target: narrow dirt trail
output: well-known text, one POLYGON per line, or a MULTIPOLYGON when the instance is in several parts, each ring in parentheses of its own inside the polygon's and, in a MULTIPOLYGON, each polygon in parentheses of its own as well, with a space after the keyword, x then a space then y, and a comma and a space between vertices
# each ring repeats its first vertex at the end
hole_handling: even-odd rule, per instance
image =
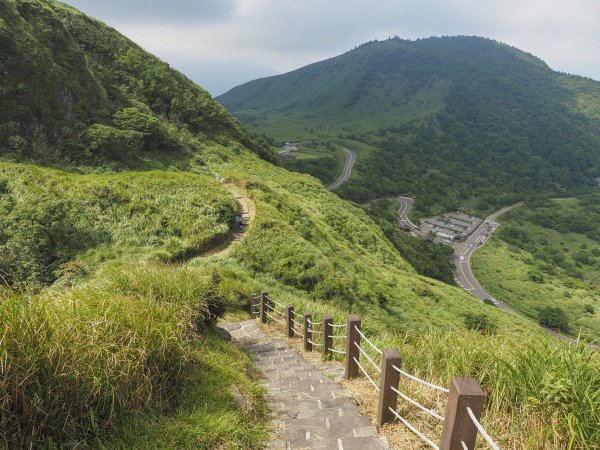
POLYGON ((236 211, 238 214, 247 215, 248 220, 246 225, 243 226, 239 229, 230 230, 226 240, 217 246, 206 252, 201 256, 226 256, 231 251, 235 244, 241 240, 245 234, 247 230, 252 224, 255 218, 255 205, 246 192, 240 187, 230 183, 224 185, 234 196, 236 201, 236 211))

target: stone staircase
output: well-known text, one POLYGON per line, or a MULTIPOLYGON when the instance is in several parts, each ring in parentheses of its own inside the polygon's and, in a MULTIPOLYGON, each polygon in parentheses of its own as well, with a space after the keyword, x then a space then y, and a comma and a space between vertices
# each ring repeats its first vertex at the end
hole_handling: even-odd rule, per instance
POLYGON ((362 415, 355 402, 339 383, 332 380, 320 369, 310 364, 295 350, 290 348, 285 341, 274 339, 261 331, 255 320, 243 321, 245 322, 223 323, 219 326, 228 332, 234 342, 250 351, 255 357, 257 365, 262 372, 274 417, 272 423, 275 437, 268 446, 269 449, 308 449, 365 450, 388 449, 387 441, 377 435, 376 429, 366 417, 362 415))

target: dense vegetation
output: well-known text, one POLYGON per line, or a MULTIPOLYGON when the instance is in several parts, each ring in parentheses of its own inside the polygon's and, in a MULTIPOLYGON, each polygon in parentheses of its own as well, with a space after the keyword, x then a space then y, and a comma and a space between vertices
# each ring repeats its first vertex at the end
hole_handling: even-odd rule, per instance
MULTIPOLYGON (((36 111, 34 124, 47 130, 41 145, 22 134, 24 153, 0 145, 2 157, 58 164, 57 154, 66 161, 61 170, 11 162, 1 164, 0 205, 2 209, 1 259, 7 282, 0 295, 0 447, 13 448, 262 448, 268 438, 266 400, 247 355, 215 336, 213 325, 224 314, 239 314, 251 293, 265 288, 275 297, 318 313, 333 312, 339 321, 349 310, 362 314, 366 328, 381 344, 400 346, 407 369, 444 384, 453 375, 471 374, 485 385, 494 421, 489 428, 507 448, 592 448, 598 440, 598 359, 581 345, 572 349, 545 336, 534 339, 531 333, 538 329, 529 322, 473 301, 463 290, 417 274, 364 211, 325 191, 318 179, 277 168, 246 148, 247 133, 196 87, 178 89, 185 79, 107 27, 59 4, 39 0, 2 2, 2 29, 19 30, 22 34, 7 33, 17 47, 0 47, 3 62, 31 39, 41 56, 56 53, 45 77, 42 65, 26 73, 38 76, 35 86, 52 86, 56 78, 75 86, 69 75, 92 71, 105 89, 110 119, 84 123, 72 145, 63 146, 63 131, 49 132, 53 109, 36 111), (217 173, 254 201, 257 216, 243 238, 224 256, 202 254, 202 249, 222 236, 232 216, 234 197, 214 178, 217 173), (187 150, 171 153, 163 141, 137 155, 129 144, 146 140, 155 128, 131 127, 155 122, 147 117, 156 118, 187 150), (178 94, 197 93, 206 105, 172 117, 178 94), (135 52, 120 73, 117 57, 123 46, 135 52), (115 93, 106 79, 114 74, 126 77, 115 93), (124 94, 126 102, 114 110, 110 107, 124 94), (159 166, 162 171, 125 171, 159 166), (235 401, 242 395, 245 407, 235 401)), ((53 95, 35 91, 32 104, 53 105, 53 95)), ((20 80, 18 65, 3 65, 8 80, 20 80)))
POLYGON ((80 447, 94 443, 111 448, 158 448, 170 448, 179 439, 191 441, 177 448, 259 447, 266 437, 264 397, 247 355, 228 346, 207 327, 217 319, 220 307, 239 301, 238 292, 226 288, 228 282, 210 274, 184 268, 137 264, 107 268, 101 279, 77 289, 44 293, 30 297, 0 287, 0 354, 3 362, 0 380, 0 444, 1 448, 80 447), (256 406, 248 413, 236 403, 232 384, 256 406), (106 429, 113 429, 113 442, 106 444, 106 429), (206 405, 206 410, 198 411, 198 404, 206 405))
POLYGON ((185 157, 201 150, 203 141, 208 138, 225 140, 231 138, 253 149, 264 157, 272 157, 264 143, 251 136, 219 105, 212 100, 207 92, 121 35, 101 23, 59 3, 46 0, 31 1, 11 0, 0 3, 0 67, 2 71, 2 87, 0 91, 0 148, 13 159, 48 163, 97 165, 118 161, 113 167, 138 166, 151 159, 162 165, 175 155, 182 165, 185 157))
POLYGON ((512 307, 544 325, 576 336, 580 335, 597 341, 600 337, 600 194, 594 193, 575 199, 553 200, 538 198, 508 213, 502 220, 502 226, 488 244, 474 255, 474 267, 477 277, 492 294, 512 307))
POLYGON ((472 37, 445 37, 408 41, 396 39, 365 44, 350 52, 285 74, 253 81, 233 89, 217 99, 244 122, 277 139, 293 140, 308 137, 325 142, 340 137, 369 144, 370 150, 360 153, 356 165, 356 174, 341 191, 341 195, 360 203, 376 198, 401 194, 414 197, 417 214, 428 214, 468 207, 474 211, 487 211, 509 204, 531 192, 547 192, 556 195, 589 187, 600 172, 600 113, 600 82, 556 73, 532 55, 487 39, 472 37))
POLYGON ((319 179, 327 186, 333 183, 339 176, 344 166, 345 155, 339 146, 335 146, 328 142, 324 145, 318 145, 315 141, 311 140, 309 141, 297 143, 298 149, 292 152, 292 159, 286 159, 282 161, 282 165, 290 170, 302 173, 307 173, 312 175, 319 179))
POLYGON ((156 171, 102 175, 77 175, 25 165, 0 163, 0 274, 9 285, 45 286, 58 278, 71 281, 92 271, 101 263, 114 258, 153 256, 166 261, 178 261, 196 255, 225 239, 235 213, 235 203, 231 195, 223 186, 212 183, 210 177, 181 173, 156 171))
POLYGON ((454 251, 450 246, 426 241, 420 238, 407 235, 397 224, 397 212, 400 205, 396 199, 378 199, 367 204, 363 207, 375 220, 391 243, 395 246, 404 259, 412 265, 419 274, 453 284, 454 280, 454 266, 451 260, 454 251))

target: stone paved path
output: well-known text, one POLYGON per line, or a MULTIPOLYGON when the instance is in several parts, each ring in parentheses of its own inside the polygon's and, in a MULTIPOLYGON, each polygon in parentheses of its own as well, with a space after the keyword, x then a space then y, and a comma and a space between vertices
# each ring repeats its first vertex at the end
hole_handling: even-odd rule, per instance
POLYGON ((265 385, 268 391, 271 409, 274 413, 273 427, 277 438, 269 444, 268 449, 308 449, 365 450, 384 449, 388 448, 386 440, 377 436, 375 428, 366 417, 362 415, 354 401, 342 388, 340 384, 330 379, 321 371, 305 361, 298 352, 290 348, 284 340, 274 340, 262 332, 254 320, 234 323, 222 323, 220 326, 229 332, 234 342, 247 349, 255 356, 257 365, 262 371, 265 385))

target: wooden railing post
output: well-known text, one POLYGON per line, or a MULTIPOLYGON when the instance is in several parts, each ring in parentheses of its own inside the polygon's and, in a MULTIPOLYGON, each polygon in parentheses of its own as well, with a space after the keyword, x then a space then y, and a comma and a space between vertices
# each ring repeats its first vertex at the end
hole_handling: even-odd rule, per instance
POLYGON ((387 423, 393 422, 395 415, 388 409, 396 410, 397 404, 397 393, 390 388, 394 387, 398 390, 400 373, 393 368, 394 365, 399 368, 401 363, 400 352, 396 349, 384 349, 381 361, 381 373, 378 412, 378 423, 380 426, 387 423))
POLYGON ((361 329, 361 318, 357 315, 349 315, 347 322, 347 331, 346 360, 345 377, 348 379, 354 378, 358 376, 359 369, 357 364, 354 360, 355 357, 357 361, 360 359, 360 352, 356 345, 360 346, 361 337, 355 328, 361 329))
POLYGON ((267 321, 267 295, 269 295, 265 292, 261 292, 260 295, 260 315, 261 323, 265 324, 267 321))
POLYGON ((311 327, 309 321, 312 321, 312 315, 309 313, 304 313, 303 318, 304 316, 304 332, 303 330, 304 350, 307 351, 312 351, 312 345, 310 341, 312 341, 312 338, 310 332, 311 327))
POLYGON ((333 336, 333 326, 332 328, 333 319, 331 315, 325 315, 323 318, 323 328, 322 326, 323 338, 322 342, 323 344, 323 355, 332 355, 333 353, 329 349, 333 348, 333 338, 329 336, 333 336))
POLYGON ((475 443, 478 431, 468 414, 467 407, 470 407, 477 420, 480 418, 483 407, 485 396, 478 382, 474 378, 465 377, 463 378, 452 378, 450 385, 441 441, 440 450, 459 450, 463 448, 461 442, 464 442, 469 449, 475 448, 475 443))
POLYGON ((293 305, 289 304, 288 304, 286 308, 286 321, 288 337, 293 339, 294 335, 294 324, 293 320, 294 314, 294 309, 293 305))
POLYGON ((258 311, 257 300, 257 296, 253 294, 253 295, 250 296, 250 312, 251 318, 255 318, 258 311))

